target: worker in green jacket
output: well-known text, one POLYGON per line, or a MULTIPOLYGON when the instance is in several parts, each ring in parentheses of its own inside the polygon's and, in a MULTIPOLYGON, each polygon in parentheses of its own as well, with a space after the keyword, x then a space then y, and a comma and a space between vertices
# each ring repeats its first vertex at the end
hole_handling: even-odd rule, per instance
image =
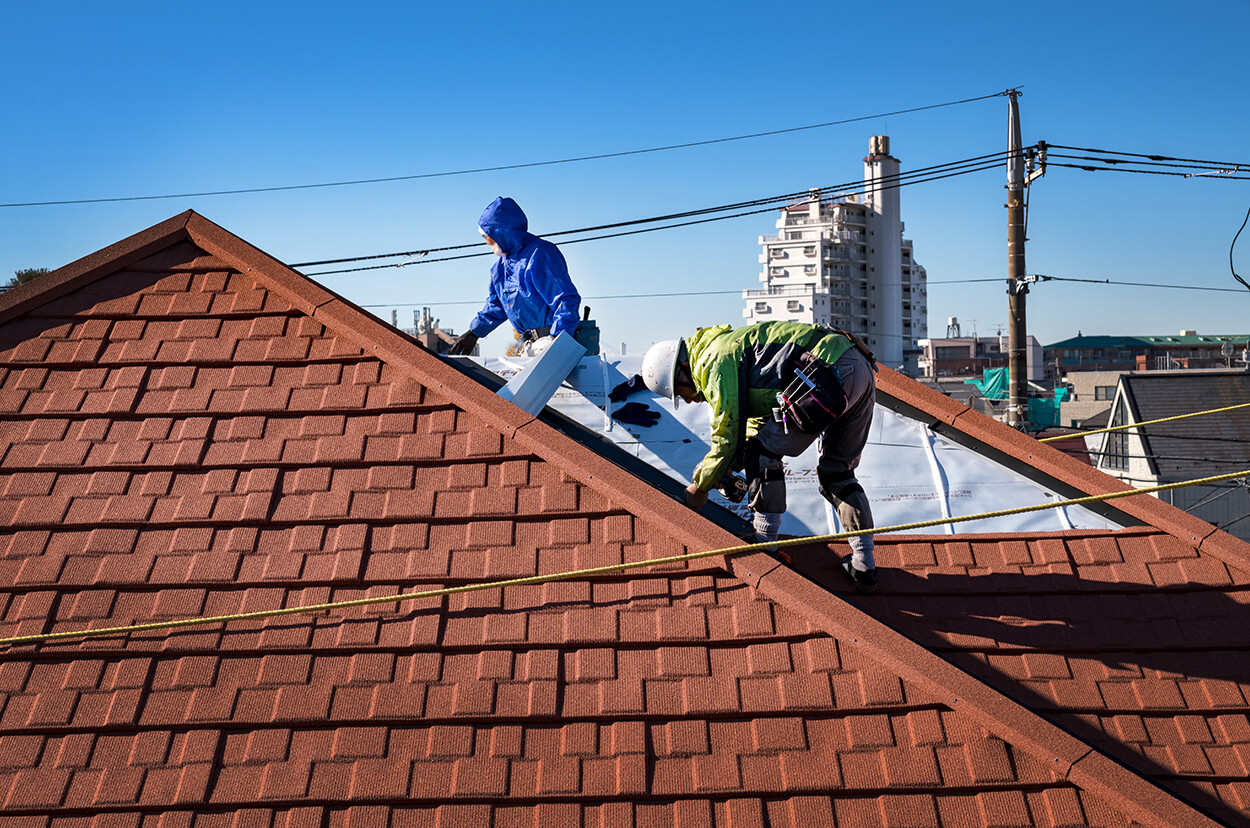
MULTIPOLYGON (((875 363, 869 350, 848 334, 804 322, 763 322, 734 330, 729 324, 701 329, 689 338, 655 343, 643 359, 642 377, 649 390, 677 401, 710 403, 712 410, 711 448, 695 470, 685 496, 686 504, 697 511, 707 500, 708 493, 735 469, 745 472, 757 543, 776 542, 786 505, 783 457, 800 455, 819 437, 818 479, 820 492, 833 506, 845 531, 870 529, 873 525, 869 500, 854 475, 872 423, 875 400, 875 363)), ((871 534, 847 538, 853 552, 842 559, 841 568, 860 592, 874 592, 877 582, 871 534)))

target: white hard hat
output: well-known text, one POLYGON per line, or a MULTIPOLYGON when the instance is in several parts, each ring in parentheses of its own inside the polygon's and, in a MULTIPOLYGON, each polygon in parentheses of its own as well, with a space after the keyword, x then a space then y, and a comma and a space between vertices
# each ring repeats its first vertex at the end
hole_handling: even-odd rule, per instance
POLYGON ((678 400, 675 384, 678 365, 685 351, 685 344, 683 339, 660 341, 649 348, 643 360, 641 374, 645 386, 654 393, 671 398, 676 409, 678 400))

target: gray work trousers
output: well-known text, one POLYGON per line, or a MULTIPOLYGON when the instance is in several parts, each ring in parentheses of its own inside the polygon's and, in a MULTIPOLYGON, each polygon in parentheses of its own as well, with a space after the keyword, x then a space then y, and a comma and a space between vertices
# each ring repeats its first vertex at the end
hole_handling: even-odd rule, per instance
MULTIPOLYGON (((874 524, 868 499, 854 474, 869 434, 875 406, 875 383, 873 367, 857 349, 851 348, 834 365, 848 400, 847 409, 819 435, 808 434, 774 421, 767 421, 752 439, 763 452, 747 450, 746 474, 750 498, 747 503, 757 515, 781 515, 787 510, 783 457, 800 455, 819 437, 817 474, 821 493, 833 506, 844 530, 853 531, 872 528, 874 524)), ((872 536, 865 535, 847 539, 852 549, 861 560, 866 556, 870 566, 872 561, 872 536)))

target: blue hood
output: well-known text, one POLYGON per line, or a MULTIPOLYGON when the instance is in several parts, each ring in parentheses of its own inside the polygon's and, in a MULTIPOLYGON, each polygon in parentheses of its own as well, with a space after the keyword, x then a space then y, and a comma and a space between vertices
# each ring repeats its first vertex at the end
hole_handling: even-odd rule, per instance
POLYGON ((511 256, 521 251, 533 238, 528 232, 528 223, 526 215, 513 199, 506 197, 498 197, 485 210, 479 219, 478 225, 489 237, 499 244, 505 255, 511 256))

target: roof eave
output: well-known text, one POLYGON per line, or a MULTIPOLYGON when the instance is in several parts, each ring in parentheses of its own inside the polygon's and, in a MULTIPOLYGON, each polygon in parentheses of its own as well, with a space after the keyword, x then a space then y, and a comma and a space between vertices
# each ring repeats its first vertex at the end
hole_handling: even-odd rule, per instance
POLYGON ((136 234, 0 294, 0 324, 71 292, 168 247, 176 242, 190 238, 186 225, 196 214, 188 210, 136 234))

